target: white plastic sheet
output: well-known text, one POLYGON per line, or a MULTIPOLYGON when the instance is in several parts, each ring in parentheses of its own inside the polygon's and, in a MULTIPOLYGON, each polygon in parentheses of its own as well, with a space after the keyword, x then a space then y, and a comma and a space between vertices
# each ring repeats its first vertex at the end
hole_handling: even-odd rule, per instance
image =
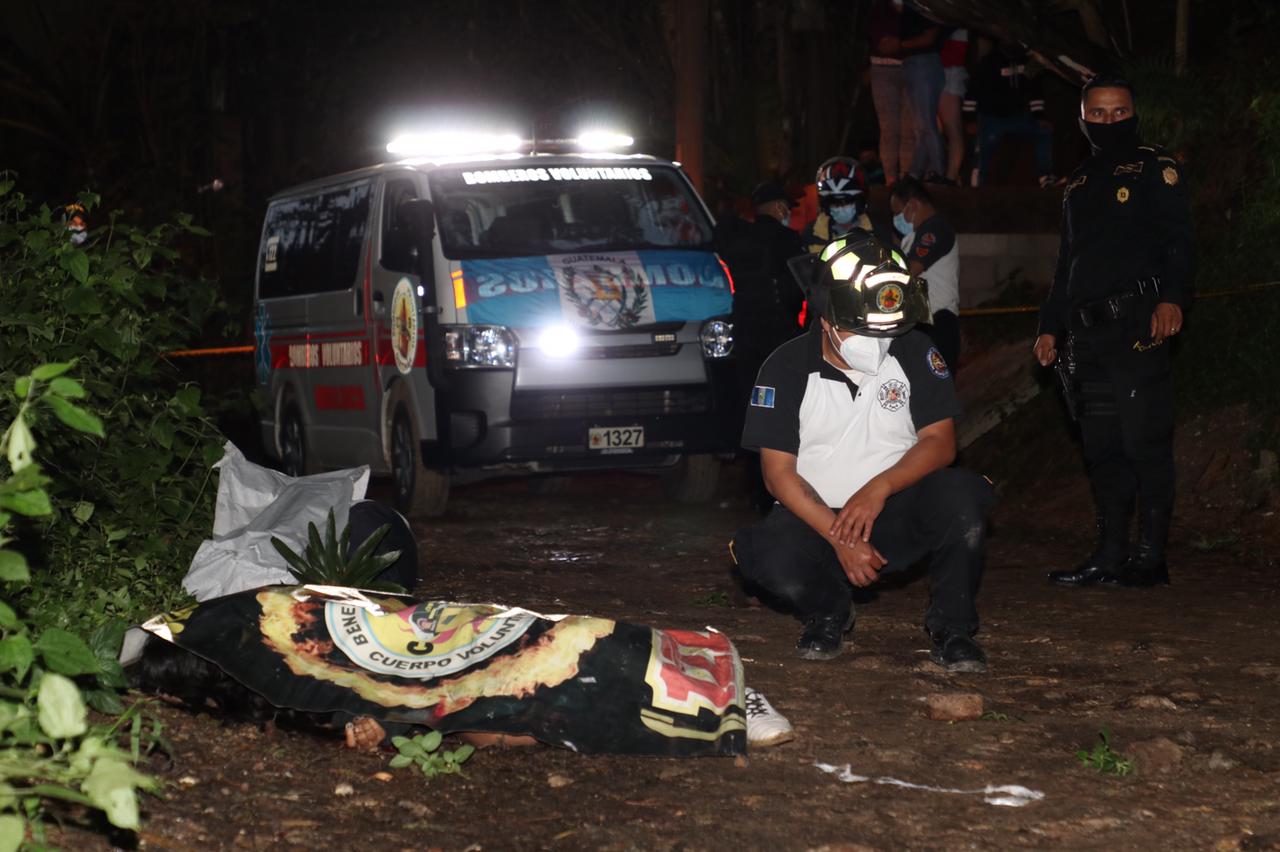
POLYGON ((338 531, 344 529, 352 503, 365 497, 371 470, 366 466, 294 478, 249 462, 231 442, 226 443, 224 457, 214 465, 220 472, 212 539, 205 540, 197 551, 182 586, 200 601, 266 585, 295 582, 283 558, 271 544, 271 538, 276 536, 300 554, 306 546, 308 523, 314 523, 323 533, 329 510, 333 508, 338 531))

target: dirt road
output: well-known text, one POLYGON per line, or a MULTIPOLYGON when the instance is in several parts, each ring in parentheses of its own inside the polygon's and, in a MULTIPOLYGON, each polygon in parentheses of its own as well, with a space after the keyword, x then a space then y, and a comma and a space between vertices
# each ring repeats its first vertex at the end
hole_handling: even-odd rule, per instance
POLYGON ((1083 482, 1072 482, 1035 511, 1011 499, 998 506, 980 602, 991 671, 986 675, 946 675, 928 663, 921 621, 927 589, 923 578, 860 602, 852 650, 831 663, 802 663, 792 653, 799 626, 789 615, 732 605, 724 544, 734 529, 752 520, 731 469, 720 500, 705 508, 668 505, 655 480, 634 474, 573 477, 559 494, 534 495, 524 482, 488 483, 460 489, 446 518, 418 525, 426 577, 419 591, 431 597, 509 602, 545 612, 583 612, 671 627, 716 626, 737 642, 748 677, 795 724, 795 742, 752 754, 744 766, 727 759, 671 760, 581 756, 548 748, 478 752, 465 775, 427 781, 405 769, 378 781, 388 756, 353 753, 310 735, 221 726, 214 720, 161 709, 176 753, 164 799, 149 799, 141 847, 150 849, 269 848, 496 849, 533 848, 678 849, 1269 848, 1280 847, 1280 660, 1272 643, 1280 595, 1270 556, 1226 536, 1214 539, 1189 526, 1175 530, 1174 586, 1148 591, 1054 589, 1043 574, 1080 556, 1084 519, 1083 482), (928 696, 957 690, 982 695, 985 716, 975 721, 935 722, 925 715, 928 696), (1080 765, 1075 752, 1093 747, 1105 728, 1115 751, 1134 761, 1134 773, 1122 778, 1080 765), (978 792, 991 785, 1021 785, 1044 795, 1024 808, 993 805, 978 792), (884 782, 848 782, 815 766, 821 763, 884 782))

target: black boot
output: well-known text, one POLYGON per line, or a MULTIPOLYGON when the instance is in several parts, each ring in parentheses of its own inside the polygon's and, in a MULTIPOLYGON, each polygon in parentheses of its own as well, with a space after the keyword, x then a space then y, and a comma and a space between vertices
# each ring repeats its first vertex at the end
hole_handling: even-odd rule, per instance
POLYGON ((1118 573, 1119 584, 1126 587, 1149 587, 1170 582, 1166 561, 1166 546, 1171 518, 1171 509, 1164 507, 1156 508, 1144 507, 1139 514, 1139 538, 1135 554, 1118 573))
POLYGON ((1051 572, 1048 576, 1051 582, 1060 585, 1081 587, 1116 582, 1117 571, 1126 563, 1128 556, 1128 547, 1130 511, 1127 507, 1114 506, 1101 509, 1096 517, 1098 542, 1092 554, 1075 569, 1051 572))

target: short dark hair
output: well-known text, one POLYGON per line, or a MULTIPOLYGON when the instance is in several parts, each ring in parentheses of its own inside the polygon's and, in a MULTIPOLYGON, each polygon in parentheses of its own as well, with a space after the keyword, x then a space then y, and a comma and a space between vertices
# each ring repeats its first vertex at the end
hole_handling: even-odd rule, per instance
POLYGON ((914 199, 930 205, 934 204, 933 198, 921 180, 912 176, 905 176, 894 183, 891 192, 891 198, 895 198, 904 203, 914 199))
POLYGON ((1083 104, 1089 92, 1096 89, 1111 88, 1117 88, 1127 90, 1131 97, 1136 97, 1133 86, 1126 78, 1113 74, 1098 74, 1091 78, 1081 89, 1081 103, 1083 104))

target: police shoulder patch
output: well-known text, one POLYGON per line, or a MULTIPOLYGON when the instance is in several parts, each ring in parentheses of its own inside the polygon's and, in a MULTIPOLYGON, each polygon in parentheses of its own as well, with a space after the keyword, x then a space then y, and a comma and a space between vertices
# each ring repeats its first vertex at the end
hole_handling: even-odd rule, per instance
POLYGON ((948 366, 945 360, 936 346, 930 348, 927 353, 927 363, 930 370, 937 378, 942 379, 949 378, 951 374, 948 366))
POLYGON ((755 386, 752 390, 750 401, 750 405, 754 407, 769 408, 775 408, 775 388, 764 386, 755 386))

